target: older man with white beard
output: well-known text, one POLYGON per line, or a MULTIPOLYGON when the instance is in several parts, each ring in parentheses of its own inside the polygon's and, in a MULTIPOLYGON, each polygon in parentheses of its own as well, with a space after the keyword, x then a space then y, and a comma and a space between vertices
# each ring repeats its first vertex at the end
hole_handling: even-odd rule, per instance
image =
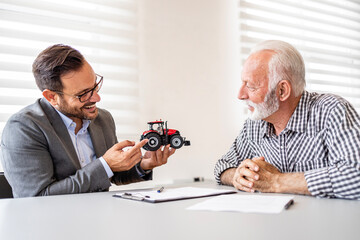
POLYGON ((305 91, 305 69, 302 57, 294 47, 285 42, 272 40, 260 43, 252 51, 244 65, 242 75, 242 85, 239 92, 238 99, 245 101, 251 113, 250 119, 246 121, 243 128, 228 152, 215 165, 215 178, 219 184, 231 185, 240 190, 250 192, 256 191, 301 194, 332 198, 360 199, 360 117, 349 102, 336 95, 312 93, 305 91))

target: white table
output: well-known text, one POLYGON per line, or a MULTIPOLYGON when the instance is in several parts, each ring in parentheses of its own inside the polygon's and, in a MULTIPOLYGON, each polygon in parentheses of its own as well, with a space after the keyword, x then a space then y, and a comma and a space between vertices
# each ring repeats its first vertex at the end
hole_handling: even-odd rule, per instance
MULTIPOLYGON (((154 204, 111 197, 115 192, 96 193, 15 199, 0 199, 0 240, 25 239, 47 240, 54 239, 85 239, 89 240, 96 239, 102 240, 107 239, 165 239, 169 240, 180 239, 242 239, 246 240, 255 239, 279 240, 310 239, 334 239, 339 240, 360 239, 360 201, 349 200, 323 199, 296 195, 294 205, 278 214, 251 214, 230 212, 191 211, 185 209, 208 198, 203 198, 154 204)), ((224 186, 219 186, 212 182, 185 184, 198 187, 229 188, 224 186)))

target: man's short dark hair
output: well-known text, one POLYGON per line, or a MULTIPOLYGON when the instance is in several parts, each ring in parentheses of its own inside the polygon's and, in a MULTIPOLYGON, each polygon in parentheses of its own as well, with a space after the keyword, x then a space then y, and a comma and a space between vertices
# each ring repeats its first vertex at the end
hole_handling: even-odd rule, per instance
POLYGON ((40 53, 35 60, 32 66, 32 70, 38 87, 41 91, 47 89, 55 91, 63 91, 63 86, 60 77, 65 74, 70 72, 79 70, 84 64, 84 58, 82 54, 77 50, 69 46, 61 44, 57 44, 47 48, 40 53))

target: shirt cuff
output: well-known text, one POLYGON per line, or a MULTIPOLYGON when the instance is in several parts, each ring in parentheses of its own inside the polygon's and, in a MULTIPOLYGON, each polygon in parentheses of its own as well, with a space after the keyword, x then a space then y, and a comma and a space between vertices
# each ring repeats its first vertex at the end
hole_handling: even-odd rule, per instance
POLYGON ((141 178, 147 175, 153 171, 151 170, 144 170, 140 167, 140 163, 139 163, 135 165, 135 168, 137 172, 141 178))
POLYGON ((327 168, 319 168, 321 169, 316 169, 305 172, 304 175, 307 182, 309 192, 314 196, 325 197, 334 197, 334 194, 332 185, 328 170, 327 168))
POLYGON ((99 159, 103 166, 106 172, 109 179, 113 176, 114 176, 114 174, 109 166, 103 157, 100 157, 99 159))
POLYGON ((220 160, 216 165, 214 172, 216 182, 219 184, 223 184, 221 182, 221 178, 222 173, 231 168, 237 168, 238 166, 232 163, 229 163, 222 160, 220 160))

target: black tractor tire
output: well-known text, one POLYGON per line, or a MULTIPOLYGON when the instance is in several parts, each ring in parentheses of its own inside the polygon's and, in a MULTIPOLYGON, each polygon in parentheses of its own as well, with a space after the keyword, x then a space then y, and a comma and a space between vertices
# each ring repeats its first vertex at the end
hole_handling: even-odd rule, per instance
POLYGON ((143 146, 144 149, 148 151, 155 151, 159 149, 161 147, 162 143, 161 136, 157 133, 152 132, 147 134, 142 138, 147 139, 149 139, 148 143, 143 146))
POLYGON ((178 134, 174 134, 176 135, 172 135, 170 139, 170 146, 173 148, 178 149, 182 147, 184 142, 183 138, 178 134))

